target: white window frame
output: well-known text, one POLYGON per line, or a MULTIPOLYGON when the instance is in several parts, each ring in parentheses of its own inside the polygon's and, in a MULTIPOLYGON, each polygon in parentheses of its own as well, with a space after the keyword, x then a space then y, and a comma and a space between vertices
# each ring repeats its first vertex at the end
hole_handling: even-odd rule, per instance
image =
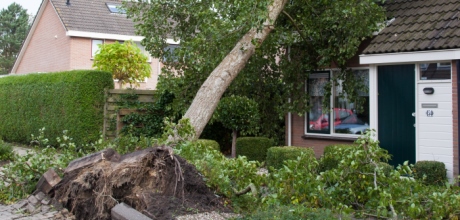
MULTIPOLYGON (((348 139, 346 138, 356 139, 361 135, 357 134, 351 134, 339 133, 335 133, 334 128, 334 123, 330 123, 329 130, 329 133, 318 133, 308 132, 309 125, 308 118, 309 112, 306 112, 304 116, 304 135, 315 137, 328 137, 332 138, 335 137, 348 139)), ((330 101, 329 106, 330 113, 330 117, 329 122, 331 122, 333 116, 334 106, 334 98, 336 94, 336 89, 335 85, 332 89, 330 101)), ((374 114, 371 109, 372 98, 370 88, 369 89, 369 129, 373 129, 372 128, 371 124, 373 120, 372 118, 374 114)), ((371 67, 356 67, 354 68, 349 68, 352 70, 368 70, 369 87, 371 87, 371 67)), ((335 69, 327 69, 322 71, 330 71, 330 78, 334 77, 332 76, 333 72, 341 69, 333 68, 335 69)), ((308 79, 305 82, 305 92, 308 92, 308 79)))
POLYGON ((91 59, 93 59, 96 54, 96 52, 97 52, 99 48, 98 45, 103 44, 105 43, 103 39, 92 39, 91 42, 91 59))

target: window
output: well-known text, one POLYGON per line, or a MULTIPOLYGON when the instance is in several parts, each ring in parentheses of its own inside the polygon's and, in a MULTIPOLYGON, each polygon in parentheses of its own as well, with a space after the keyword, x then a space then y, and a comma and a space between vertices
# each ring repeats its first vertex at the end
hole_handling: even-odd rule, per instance
MULTIPOLYGON (((171 44, 167 46, 164 50, 165 52, 173 54, 175 49, 180 47, 178 46, 180 45, 175 44, 171 44)), ((173 62, 177 62, 178 60, 177 56, 173 56, 172 58, 173 62)), ((163 62, 166 62, 166 58, 163 58, 163 62)))
POLYGON ((96 53, 97 53, 99 49, 98 45, 103 44, 103 40, 93 39, 92 42, 92 50, 91 48, 92 53, 91 57, 94 57, 96 53))
POLYGON ((419 64, 420 70, 420 80, 450 80, 451 78, 451 63, 449 62, 441 62, 439 63, 423 63, 419 64))
MULTIPOLYGON (((330 71, 325 72, 318 72, 310 74, 307 84, 310 101, 312 107, 306 118, 307 127, 307 133, 314 134, 347 134, 358 135, 364 133, 369 127, 369 96, 368 92, 361 91, 358 95, 362 98, 360 107, 352 100, 348 100, 346 94, 341 96, 342 91, 341 82, 333 88, 331 105, 334 107, 327 111, 322 110, 322 104, 325 97, 324 85, 330 80, 330 71)), ((354 72, 356 79, 360 80, 364 86, 369 87, 369 69, 355 69, 354 72)), ((332 71, 332 74, 338 74, 338 71, 332 71)))
POLYGON ((147 56, 148 59, 146 60, 149 62, 151 62, 151 56, 149 52, 147 51, 146 50, 144 46, 142 46, 140 42, 135 42, 136 45, 141 51, 145 56, 147 56))
POLYGON ((125 9, 121 8, 122 6, 121 4, 107 3, 106 4, 110 12, 113 13, 126 14, 126 13, 125 9))

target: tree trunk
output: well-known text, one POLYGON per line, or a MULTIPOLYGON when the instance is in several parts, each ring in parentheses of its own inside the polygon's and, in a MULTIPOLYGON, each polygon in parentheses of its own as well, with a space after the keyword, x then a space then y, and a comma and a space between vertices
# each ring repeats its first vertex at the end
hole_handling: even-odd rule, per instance
POLYGON ((246 33, 239 41, 232 50, 211 73, 198 91, 191 105, 184 116, 184 118, 189 118, 191 124, 194 128, 196 133, 196 138, 199 138, 204 128, 210 119, 223 94, 231 83, 246 64, 255 51, 255 45, 251 43, 254 40, 260 45, 266 38, 270 32, 274 29, 273 25, 274 23, 286 4, 287 0, 274 0, 274 2, 268 7, 269 19, 264 22, 264 28, 258 32, 256 28, 253 28, 246 33))
POLYGON ((233 130, 232 137, 232 145, 231 154, 232 158, 235 158, 236 156, 236 144, 237 134, 237 130, 233 130))

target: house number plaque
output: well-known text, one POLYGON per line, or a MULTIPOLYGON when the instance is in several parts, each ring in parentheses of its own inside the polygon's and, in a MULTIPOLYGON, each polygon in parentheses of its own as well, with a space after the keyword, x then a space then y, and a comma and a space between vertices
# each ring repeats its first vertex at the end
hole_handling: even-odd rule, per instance
POLYGON ((433 110, 427 110, 426 113, 427 117, 433 117, 433 113, 434 114, 433 110))
POLYGON ((436 103, 422 103, 421 106, 423 108, 438 108, 438 104, 436 103))

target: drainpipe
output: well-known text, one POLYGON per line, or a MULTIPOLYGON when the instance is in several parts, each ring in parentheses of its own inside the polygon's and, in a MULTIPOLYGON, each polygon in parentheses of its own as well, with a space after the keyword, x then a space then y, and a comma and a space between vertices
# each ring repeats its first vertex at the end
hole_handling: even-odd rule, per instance
MULTIPOLYGON (((288 141, 287 146, 291 146, 292 144, 292 117, 291 112, 288 112, 288 132, 287 130, 288 134, 288 141)), ((289 104, 291 101, 290 97, 288 100, 289 104)))
MULTIPOLYGON (((456 60, 457 77, 457 121, 458 121, 459 117, 460 119, 460 113, 459 109, 460 105, 460 94, 459 96, 460 88, 460 82, 459 78, 460 74, 460 60, 456 60)), ((460 155, 457 155, 458 163, 458 172, 460 172, 460 155)), ((458 134, 457 138, 459 138, 460 134, 460 124, 457 122, 458 129, 458 134)), ((460 145, 459 143, 457 147, 458 149, 457 154, 460 154, 460 145)), ((458 139, 457 142, 458 144, 458 139)))

